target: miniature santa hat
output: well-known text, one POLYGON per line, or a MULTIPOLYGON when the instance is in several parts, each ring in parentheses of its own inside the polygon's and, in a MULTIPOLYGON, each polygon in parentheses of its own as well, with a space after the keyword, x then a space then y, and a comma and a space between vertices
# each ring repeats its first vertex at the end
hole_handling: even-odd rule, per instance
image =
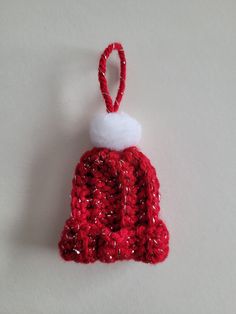
POLYGON ((91 263, 97 260, 108 263, 120 260, 132 260, 150 263, 157 263, 162 261, 167 257, 169 249, 168 245, 169 239, 169 233, 164 223, 158 216, 160 208, 159 203, 159 182, 154 168, 147 157, 136 147, 141 137, 141 125, 134 119, 124 113, 118 113, 119 106, 125 89, 126 69, 126 62, 123 48, 120 43, 113 43, 107 47, 100 58, 98 75, 102 94, 105 100, 107 113, 98 114, 91 123, 90 130, 90 138, 95 147, 83 155, 76 167, 75 174, 72 184, 71 201, 71 215, 65 224, 59 244, 60 254, 64 260, 85 263, 91 263), (120 58, 120 84, 116 98, 113 102, 109 93, 106 78, 106 61, 113 50, 117 50, 120 58))

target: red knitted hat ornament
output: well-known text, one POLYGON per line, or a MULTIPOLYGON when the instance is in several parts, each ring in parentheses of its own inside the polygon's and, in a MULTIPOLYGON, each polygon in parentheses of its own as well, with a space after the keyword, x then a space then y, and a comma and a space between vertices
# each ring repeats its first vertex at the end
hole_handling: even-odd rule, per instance
POLYGON ((109 263, 121 260, 133 260, 148 263, 156 263, 161 262, 167 257, 169 249, 169 233, 163 221, 158 217, 160 206, 159 182, 154 168, 147 157, 136 147, 141 137, 141 127, 139 123, 124 112, 118 113, 119 106, 125 89, 126 71, 126 62, 124 50, 120 43, 113 43, 106 48, 100 58, 98 73, 100 88, 106 104, 106 113, 96 115, 90 126, 90 135, 91 141, 95 147, 84 153, 76 167, 72 184, 71 199, 71 214, 64 227, 59 244, 59 250, 63 260, 84 263, 92 263, 98 260, 102 262, 109 263), (117 50, 120 60, 120 84, 114 103, 109 93, 106 77, 106 62, 113 50, 117 50))

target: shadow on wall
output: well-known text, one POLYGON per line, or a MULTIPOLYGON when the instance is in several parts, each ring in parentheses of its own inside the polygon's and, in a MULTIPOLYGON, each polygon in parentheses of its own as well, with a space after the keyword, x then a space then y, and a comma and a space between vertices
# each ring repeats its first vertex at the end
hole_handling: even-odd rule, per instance
MULTIPOLYGON (((70 70, 74 78, 82 76, 86 84, 86 73, 94 76, 95 81, 97 77, 98 52, 84 51, 74 51, 72 55, 65 54, 65 60, 57 62, 53 65, 57 70, 52 76, 49 72, 49 80, 48 84, 43 84, 48 93, 47 120, 42 123, 45 126, 40 135, 40 139, 39 144, 33 144, 36 148, 32 160, 31 170, 29 174, 29 189, 26 194, 26 198, 23 212, 22 223, 16 231, 16 240, 18 245, 28 251, 36 247, 47 248, 57 250, 57 246, 65 221, 70 215, 70 197, 71 183, 75 167, 81 156, 85 151, 91 148, 88 135, 88 126, 92 113, 96 112, 102 103, 98 88, 91 92, 92 96, 84 108, 79 110, 80 113, 76 122, 73 126, 74 131, 69 131, 65 126, 65 119, 64 114, 66 110, 70 110, 69 105, 78 106, 81 102, 81 93, 83 93, 83 86, 78 86, 75 94, 71 86, 68 91, 74 95, 65 95, 60 99, 63 92, 65 77, 66 76, 67 83, 70 82, 70 70), (77 65, 81 64, 82 69, 77 65)), ((110 88, 114 89, 118 79, 119 69, 118 63, 110 62, 109 67, 111 68, 108 79, 110 80, 110 88)))

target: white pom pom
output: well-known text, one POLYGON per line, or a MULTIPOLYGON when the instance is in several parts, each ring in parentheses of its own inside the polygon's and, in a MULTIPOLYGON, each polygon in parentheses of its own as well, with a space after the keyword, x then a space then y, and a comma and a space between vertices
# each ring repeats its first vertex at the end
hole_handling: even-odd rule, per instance
POLYGON ((127 114, 122 112, 120 113, 117 112, 113 113, 109 113, 97 114, 90 124, 90 137, 91 141, 95 147, 105 147, 111 149, 118 150, 122 150, 131 146, 136 146, 140 140, 141 136, 141 125, 134 119, 127 114))

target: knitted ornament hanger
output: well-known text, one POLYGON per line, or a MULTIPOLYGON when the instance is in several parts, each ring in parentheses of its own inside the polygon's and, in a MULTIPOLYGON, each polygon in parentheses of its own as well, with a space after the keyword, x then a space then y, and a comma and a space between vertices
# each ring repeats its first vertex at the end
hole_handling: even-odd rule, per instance
POLYGON ((125 89, 126 71, 126 62, 124 50, 120 43, 113 43, 106 48, 100 58, 98 73, 100 88, 106 104, 107 113, 97 114, 90 124, 90 137, 94 148, 84 153, 76 167, 72 183, 71 200, 71 217, 66 221, 58 246, 63 260, 84 263, 91 263, 97 260, 107 263, 123 260, 133 260, 148 263, 157 263, 162 261, 167 257, 169 249, 169 233, 163 221, 158 217, 160 206, 159 182, 154 168, 147 157, 136 147, 141 137, 141 127, 139 123, 124 112, 118 113, 119 106, 125 89), (106 62, 113 50, 117 50, 120 60, 120 83, 114 103, 109 92, 106 77, 106 62))
POLYGON ((123 48, 121 44, 119 43, 114 43, 112 44, 111 44, 106 48, 101 56, 99 64, 98 75, 100 86, 101 92, 104 98, 106 104, 107 112, 117 112, 124 93, 125 88, 126 72, 126 60, 123 48), (108 58, 113 50, 117 50, 120 58, 120 84, 114 104, 113 105, 112 99, 109 93, 106 77, 106 62, 108 58))

